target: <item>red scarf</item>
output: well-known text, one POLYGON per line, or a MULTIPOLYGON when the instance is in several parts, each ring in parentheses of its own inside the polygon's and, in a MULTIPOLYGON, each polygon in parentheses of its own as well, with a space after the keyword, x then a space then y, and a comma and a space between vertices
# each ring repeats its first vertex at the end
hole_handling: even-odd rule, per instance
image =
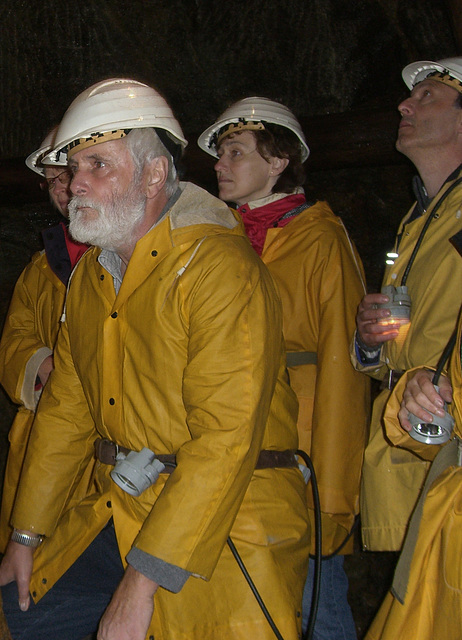
POLYGON ((261 256, 265 242, 268 229, 274 227, 283 227, 291 221, 292 217, 281 219, 285 214, 305 203, 306 201, 304 194, 290 194, 285 197, 278 199, 260 207, 250 208, 249 204, 244 204, 237 209, 242 218, 247 235, 255 251, 261 256))
POLYGON ((74 268, 80 258, 83 254, 88 249, 88 245, 76 242, 70 235, 67 228, 65 224, 61 222, 60 224, 64 230, 64 234, 66 243, 66 247, 68 252, 71 263, 71 268, 74 268))

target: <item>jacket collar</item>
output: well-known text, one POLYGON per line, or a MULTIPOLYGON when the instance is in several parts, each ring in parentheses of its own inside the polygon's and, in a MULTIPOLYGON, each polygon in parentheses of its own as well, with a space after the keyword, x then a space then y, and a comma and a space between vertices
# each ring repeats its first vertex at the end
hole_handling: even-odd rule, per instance
POLYGON ((286 193, 274 193, 262 198, 253 201, 249 201, 246 205, 250 210, 263 207, 278 201, 291 195, 304 194, 304 189, 301 187, 296 187, 290 194, 286 193))
MULTIPOLYGON (((193 242, 207 235, 216 235, 225 231, 244 236, 245 232, 237 217, 227 205, 204 190, 191 183, 180 183, 180 187, 174 195, 170 198, 156 223, 137 243, 130 261, 134 260, 136 264, 136 278, 134 270, 128 268, 124 277, 124 281, 131 278, 141 282, 147 276, 155 265, 159 263, 171 248, 186 242, 193 242), (151 256, 148 261, 145 256, 151 256)), ((117 294, 122 287, 121 266, 121 261, 116 252, 103 249, 96 260, 112 275, 117 294)), ((136 287, 135 281, 128 287, 136 287)), ((125 282, 124 289, 129 285, 125 282)))
MULTIPOLYGON (((416 175, 413 179, 412 186, 414 194, 416 198, 416 206, 415 206, 409 221, 413 220, 423 214, 429 207, 433 199, 429 197, 424 184, 420 176, 416 175)), ((438 193, 440 193, 446 184, 456 179, 462 171, 462 163, 448 176, 438 193)))

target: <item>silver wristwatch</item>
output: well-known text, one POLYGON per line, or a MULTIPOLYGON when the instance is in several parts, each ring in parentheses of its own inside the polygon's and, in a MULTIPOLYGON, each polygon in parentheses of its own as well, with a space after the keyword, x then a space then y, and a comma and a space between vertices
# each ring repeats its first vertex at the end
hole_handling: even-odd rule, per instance
POLYGON ((26 533, 22 533, 15 529, 14 529, 11 536, 11 540, 25 546, 36 548, 42 543, 43 539, 43 535, 35 535, 33 536, 26 533))

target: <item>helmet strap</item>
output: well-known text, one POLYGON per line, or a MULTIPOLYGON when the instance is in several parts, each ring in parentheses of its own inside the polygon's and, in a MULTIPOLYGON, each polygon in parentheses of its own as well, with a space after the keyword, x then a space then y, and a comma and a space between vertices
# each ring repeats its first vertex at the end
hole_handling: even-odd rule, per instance
POLYGON ((175 165, 176 166, 181 157, 182 151, 181 146, 175 142, 168 134, 166 130, 160 128, 154 127, 156 133, 160 140, 172 157, 175 165))

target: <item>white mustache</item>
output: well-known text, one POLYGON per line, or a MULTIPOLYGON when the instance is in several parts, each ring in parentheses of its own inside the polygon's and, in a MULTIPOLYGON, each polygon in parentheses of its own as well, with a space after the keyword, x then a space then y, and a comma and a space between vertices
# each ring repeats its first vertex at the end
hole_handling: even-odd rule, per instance
POLYGON ((69 203, 69 214, 76 215, 79 209, 84 208, 90 208, 98 210, 100 208, 99 204, 91 200, 91 199, 79 196, 73 196, 69 203))

